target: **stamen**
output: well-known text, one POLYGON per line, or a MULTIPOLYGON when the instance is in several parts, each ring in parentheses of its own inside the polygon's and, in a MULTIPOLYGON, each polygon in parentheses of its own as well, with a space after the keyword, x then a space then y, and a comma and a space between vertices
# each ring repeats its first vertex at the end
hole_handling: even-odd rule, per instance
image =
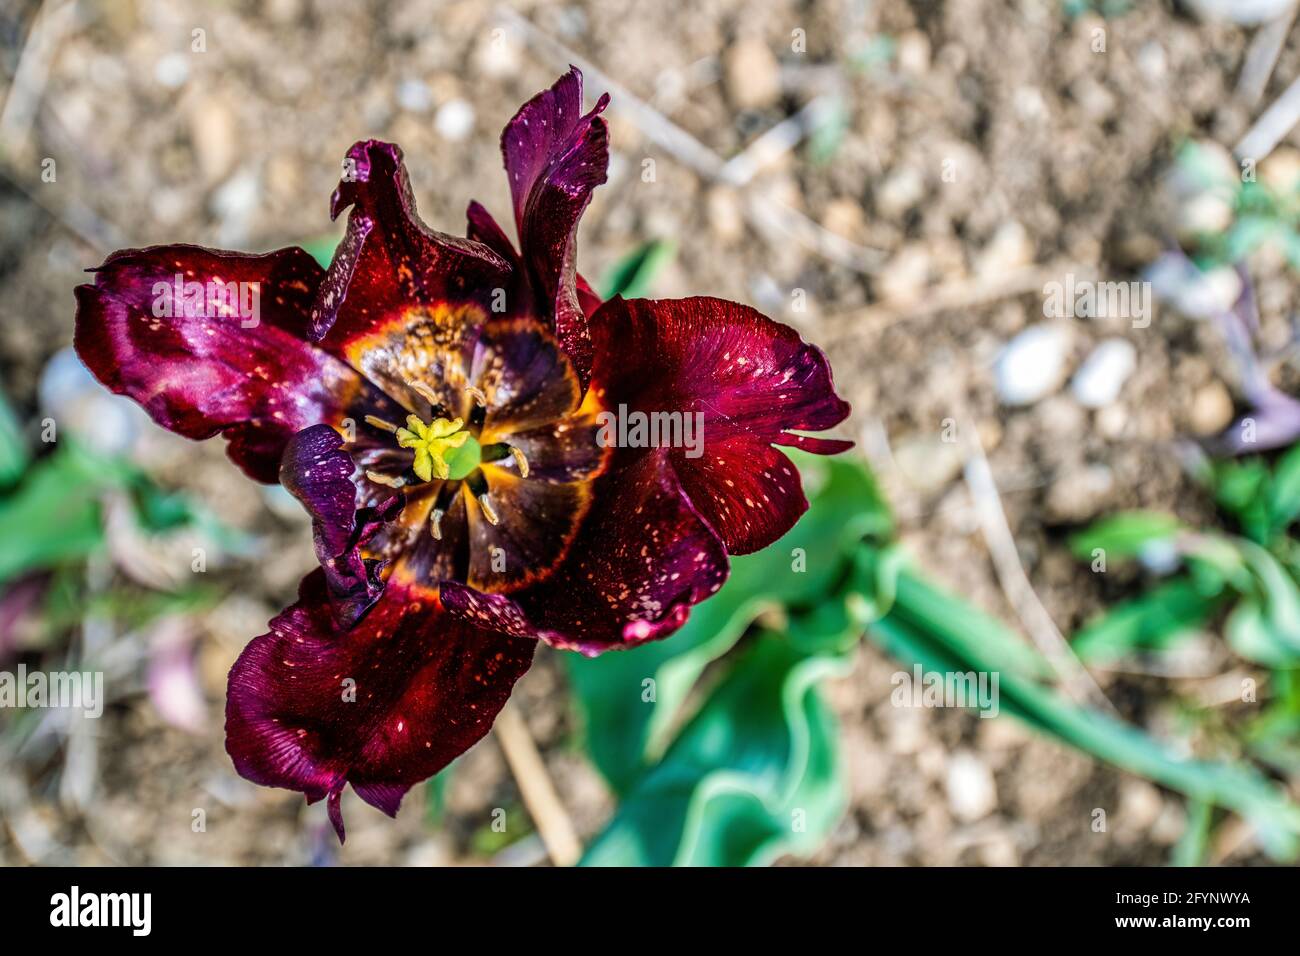
POLYGON ((496 526, 499 522, 499 518, 492 506, 488 495, 486 492, 476 497, 478 502, 483 511, 484 515, 490 524, 496 526))
POLYGON ((365 474, 368 479, 375 483, 387 486, 395 489, 403 487, 404 483, 400 478, 396 478, 371 470, 366 470, 365 474))
POLYGON ((366 415, 363 420, 368 424, 387 432, 395 433, 399 427, 385 420, 372 415, 366 415))
POLYGON ((404 383, 436 408, 440 405, 440 400, 436 392, 428 385, 419 381, 409 380, 404 383))
POLYGON ((439 508, 435 508, 431 514, 431 532, 434 539, 438 540, 442 540, 441 521, 445 513, 443 509, 439 508))
POLYGON ((521 478, 527 478, 529 474, 529 466, 526 458, 523 452, 517 447, 509 446, 509 452, 517 466, 521 478))
POLYGON ((475 386, 468 386, 463 390, 472 396, 479 407, 486 407, 488 403, 486 395, 482 390, 475 386))

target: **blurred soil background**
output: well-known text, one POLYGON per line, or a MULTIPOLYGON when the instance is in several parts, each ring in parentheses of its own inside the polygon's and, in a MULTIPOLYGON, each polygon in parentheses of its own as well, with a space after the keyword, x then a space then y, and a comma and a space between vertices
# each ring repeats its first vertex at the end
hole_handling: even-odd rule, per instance
MULTIPOLYGON (((1067 634, 1132 584, 1124 574, 1093 575, 1063 545, 1069 531, 1114 510, 1143 505, 1206 521, 1214 511, 1183 471, 1175 442, 1224 429, 1237 401, 1232 369, 1215 328, 1158 303, 1146 329, 1119 318, 1043 321, 1043 284, 1065 276, 1134 280, 1169 245, 1176 228, 1161 200, 1163 178, 1180 144, 1192 137, 1231 145, 1300 71, 1300 35, 1288 38, 1260 94, 1237 89, 1256 28, 1197 16, 1170 2, 1103 10, 1049 1, 888 0, 517 3, 509 9, 471 0, 342 0, 41 2, 4 0, 0 36, 0 376, 31 436, 48 413, 39 388, 48 361, 71 342, 74 285, 113 248, 179 241, 259 251, 340 234, 326 213, 344 151, 356 140, 375 136, 401 144, 423 219, 440 230, 463 233, 465 203, 475 197, 506 222, 510 205, 496 138, 513 111, 573 61, 585 67, 589 102, 612 81, 610 181, 596 193, 579 238, 579 269, 595 281, 647 239, 670 240, 677 252, 652 287, 658 297, 711 294, 752 304, 825 348, 855 415, 845 427, 885 483, 909 550, 933 577, 1009 622, 1018 620, 999 583, 962 474, 964 445, 943 441, 945 427, 975 430, 991 464, 1021 561, 1054 622, 1067 634), (1033 362, 1048 379, 1016 403, 996 359, 1022 331, 1045 327, 1033 362), (1098 407, 1071 381, 1094 346, 1118 339, 1117 396, 1098 407)), ((88 427, 136 429, 134 457, 163 488, 184 490, 252 540, 251 551, 212 562, 212 606, 166 627, 193 658, 195 687, 178 719, 137 679, 99 720, 83 800, 48 782, 49 761, 12 759, 0 812, 0 863, 533 863, 545 857, 533 835, 498 846, 488 825, 496 807, 525 835, 533 826, 493 734, 458 762, 441 797, 416 787, 395 823, 347 794, 348 844, 337 850, 320 806, 239 780, 222 747, 225 671, 314 565, 307 520, 284 493, 251 485, 225 457, 222 442, 191 444, 138 421, 88 427)), ((1185 823, 1181 799, 998 719, 890 706, 892 660, 864 644, 852 675, 831 685, 848 767, 850 807, 816 864, 1104 864, 1165 862, 1185 823), (1093 809, 1107 810, 1108 832, 1092 832, 1093 809)), ((514 697, 580 836, 597 833, 613 807, 608 792, 583 757, 558 655, 544 647, 514 697)), ((1291 343, 1296 284, 1281 258, 1254 270, 1264 344, 1291 343)), ((1157 733, 1165 720, 1164 676, 1097 673, 1121 713, 1157 733)), ((1214 861, 1254 862, 1258 851, 1232 828, 1211 851, 1214 861)), ((1220 644, 1206 641, 1197 668, 1233 679, 1220 644)))

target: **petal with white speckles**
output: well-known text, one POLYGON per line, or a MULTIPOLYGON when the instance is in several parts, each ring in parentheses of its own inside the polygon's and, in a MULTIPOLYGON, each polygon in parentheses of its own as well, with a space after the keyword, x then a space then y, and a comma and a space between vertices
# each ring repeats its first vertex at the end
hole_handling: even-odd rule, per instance
POLYGON ((578 281, 576 271, 576 237, 579 221, 596 186, 606 182, 608 162, 608 130, 600 115, 609 101, 608 93, 600 98, 592 110, 583 114, 582 74, 573 67, 549 89, 540 93, 522 107, 502 132, 501 144, 523 259, 535 285, 538 299, 552 306, 556 335, 574 363, 582 382, 586 383, 591 363, 591 345, 587 327, 587 306, 591 305, 591 289, 578 281))
POLYGON ((479 629, 443 613, 433 593, 390 585, 378 602, 353 628, 340 629, 330 607, 324 575, 318 570, 304 579, 297 602, 271 621, 270 632, 249 643, 230 672, 226 718, 226 746, 240 775, 256 783, 302 791, 311 802, 328 797, 339 838, 343 838, 342 816, 336 812, 339 792, 349 783, 365 801, 394 816, 407 789, 437 772, 483 737, 507 699, 514 683, 530 666, 535 642, 479 629))
POLYGON ((473 623, 522 636, 537 636, 558 647, 594 654, 668 636, 686 621, 691 607, 718 591, 728 574, 727 556, 721 541, 697 513, 681 489, 664 454, 629 456, 596 482, 594 503, 563 563, 548 578, 513 595, 485 594, 461 584, 444 582, 441 589, 445 608, 473 623))
POLYGON ((297 430, 322 422, 336 423, 371 412, 382 415, 391 404, 349 366, 305 341, 308 310, 324 273, 302 249, 290 248, 263 255, 249 255, 178 245, 115 252, 95 272, 95 283, 78 286, 75 346, 80 358, 107 388, 136 400, 159 424, 188 438, 203 439, 221 433, 230 441, 229 456, 251 476, 266 483, 276 481, 284 445, 297 430), (241 300, 208 295, 208 283, 218 281, 243 289, 241 300), (203 295, 171 295, 177 278, 203 286, 203 295))
POLYGON ((400 148, 390 143, 370 140, 355 143, 344 158, 344 172, 331 200, 330 216, 335 217, 351 206, 346 234, 340 243, 311 310, 311 335, 331 353, 352 358, 356 341, 391 321, 393 315, 413 306, 438 302, 476 305, 484 312, 490 311, 494 290, 507 287, 511 280, 510 264, 482 243, 430 230, 419 218, 400 148))
POLYGON ((707 296, 673 300, 608 300, 591 319, 596 357, 592 383, 606 408, 700 416, 696 440, 671 449, 670 461, 695 508, 707 519, 732 554, 748 553, 766 546, 789 530, 808 506, 795 467, 774 445, 795 445, 815 453, 840 453, 851 443, 796 433, 832 429, 847 417, 850 406, 836 395, 829 365, 819 348, 804 342, 794 330, 740 304, 707 296))

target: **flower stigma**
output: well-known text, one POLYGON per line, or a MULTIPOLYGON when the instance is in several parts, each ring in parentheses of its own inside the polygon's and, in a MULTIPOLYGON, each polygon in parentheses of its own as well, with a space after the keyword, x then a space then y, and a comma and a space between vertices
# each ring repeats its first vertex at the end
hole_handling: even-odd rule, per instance
POLYGON ((406 427, 396 429, 396 437, 400 446, 414 450, 413 472, 423 481, 440 480, 458 480, 464 478, 478 468, 482 456, 479 442, 463 429, 464 423, 462 418, 450 419, 439 417, 428 423, 423 422, 416 414, 409 414, 406 420, 406 427))

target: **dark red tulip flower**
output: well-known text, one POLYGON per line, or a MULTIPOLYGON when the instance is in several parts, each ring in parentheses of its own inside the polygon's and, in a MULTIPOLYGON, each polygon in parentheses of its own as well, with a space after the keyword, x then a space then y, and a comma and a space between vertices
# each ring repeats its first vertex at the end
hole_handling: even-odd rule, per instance
POLYGON ((163 426, 195 440, 224 435, 230 457, 255 480, 282 483, 310 512, 321 567, 303 580, 298 599, 249 644, 229 673, 226 746, 239 773, 254 782, 302 791, 311 803, 324 797, 340 840, 344 834, 339 802, 345 784, 392 816, 408 788, 435 773, 481 738, 530 664, 537 640, 591 655, 670 635, 728 576, 728 555, 757 551, 787 532, 807 507, 797 471, 775 444, 834 454, 850 443, 799 434, 831 428, 847 416, 824 355, 789 329, 740 304, 709 298, 601 301, 575 268, 578 220, 607 169, 606 95, 584 114, 580 73, 575 68, 521 109, 501 136, 520 249, 478 203, 468 206, 468 239, 433 232, 418 217, 399 148, 373 140, 352 146, 330 206, 333 218, 350 207, 347 231, 326 271, 297 246, 258 256, 182 245, 119 251, 95 271, 95 284, 78 286, 75 343, 80 357, 106 386, 137 401, 163 426))

